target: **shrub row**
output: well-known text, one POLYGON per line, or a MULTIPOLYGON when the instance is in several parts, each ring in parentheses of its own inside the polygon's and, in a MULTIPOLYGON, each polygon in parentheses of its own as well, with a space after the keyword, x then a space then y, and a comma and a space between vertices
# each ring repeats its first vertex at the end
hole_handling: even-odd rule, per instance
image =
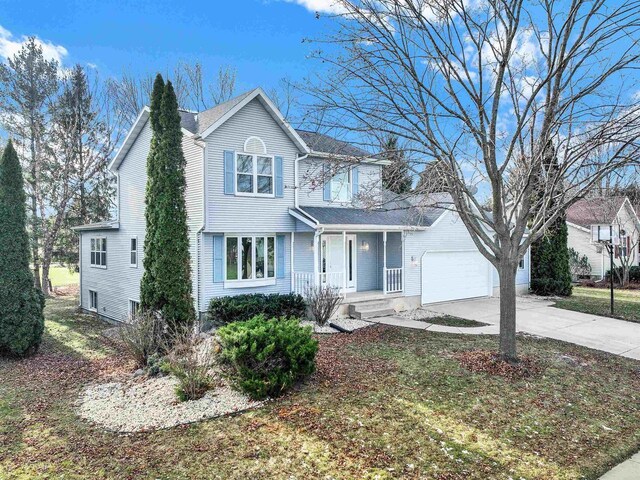
MULTIPOLYGON (((640 282, 640 266, 631 266, 629 269, 629 282, 640 282)), ((614 267, 614 280, 618 281, 617 280, 622 277, 623 267, 614 267)), ((606 278, 609 279, 610 274, 610 270, 607 270, 606 274, 606 278)))
POLYGON ((281 395, 297 381, 315 371, 315 358, 318 348, 318 342, 312 338, 311 327, 302 327, 298 319, 275 318, 267 319, 261 314, 247 321, 231 323, 219 329, 218 333, 222 348, 222 359, 227 366, 233 385, 254 399, 261 399, 269 396, 274 397, 281 395))
POLYGON ((306 305, 302 296, 295 294, 246 294, 236 296, 213 298, 210 302, 207 314, 209 322, 218 325, 224 325, 232 322, 249 320, 257 315, 262 315, 266 318, 291 317, 297 317, 301 318, 305 316, 306 305))

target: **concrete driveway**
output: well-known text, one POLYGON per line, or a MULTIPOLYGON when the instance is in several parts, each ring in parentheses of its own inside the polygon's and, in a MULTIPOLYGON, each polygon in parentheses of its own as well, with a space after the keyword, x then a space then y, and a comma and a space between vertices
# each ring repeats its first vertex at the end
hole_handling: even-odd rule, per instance
MULTIPOLYGON (((640 359, 640 324, 556 308, 552 306, 553 302, 524 296, 517 299, 517 331, 565 341, 635 359, 640 359)), ((424 308, 435 312, 496 325, 499 324, 499 298, 483 298, 478 299, 444 303, 425 306, 424 308)))

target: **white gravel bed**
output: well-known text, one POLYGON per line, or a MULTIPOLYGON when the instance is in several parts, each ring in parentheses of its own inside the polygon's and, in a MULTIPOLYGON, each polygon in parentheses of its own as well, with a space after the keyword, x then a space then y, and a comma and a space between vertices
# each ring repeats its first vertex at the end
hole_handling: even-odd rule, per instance
POLYGON ((353 331, 362 328, 367 327, 372 325, 372 323, 368 321, 356 319, 348 318, 339 318, 331 322, 347 330, 353 331))
POLYGON ((330 334, 339 333, 339 331, 331 327, 327 324, 323 326, 321 326, 310 320, 303 320, 299 323, 303 326, 311 326, 314 333, 323 334, 330 334))
POLYGON ((302 326, 312 326, 314 333, 323 334, 330 334, 341 333, 340 331, 330 326, 329 323, 335 324, 347 330, 351 331, 373 325, 368 321, 354 319, 344 317, 346 318, 340 318, 329 321, 326 325, 322 326, 318 325, 314 322, 309 320, 305 320, 300 322, 302 326))
POLYGON ((170 376, 164 377, 142 378, 122 383, 111 383, 89 386, 83 392, 79 400, 78 413, 82 418, 101 426, 108 430, 126 433, 147 431, 172 427, 225 415, 261 406, 264 402, 254 401, 225 385, 211 390, 200 400, 182 402, 177 399, 175 389, 178 380, 170 376))
POLYGON ((421 308, 409 310, 400 313, 401 317, 411 320, 415 320, 417 321, 426 320, 430 318, 440 317, 444 316, 442 314, 425 309, 421 308))

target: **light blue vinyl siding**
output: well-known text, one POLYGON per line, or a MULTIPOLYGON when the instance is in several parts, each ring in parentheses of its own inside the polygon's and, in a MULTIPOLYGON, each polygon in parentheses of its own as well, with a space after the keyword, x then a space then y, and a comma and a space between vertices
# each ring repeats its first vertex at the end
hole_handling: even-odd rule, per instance
MULTIPOLYGON (((88 289, 98 292, 99 313, 104 316, 113 320, 124 321, 128 318, 129 300, 138 301, 140 297, 140 281, 142 276, 144 263, 144 245, 146 226, 144 214, 145 209, 146 165, 152 132, 148 121, 142 129, 123 161, 118 171, 119 231, 107 231, 83 232, 81 236, 82 248, 81 266, 82 270, 82 307, 88 309, 89 303, 88 289), (104 235, 107 239, 107 269, 98 269, 90 267, 90 238, 104 235), (130 242, 133 237, 137 237, 138 251, 138 260, 137 267, 130 267, 130 242)), ((194 299, 197 292, 197 280, 198 270, 196 262, 198 245, 197 234, 203 223, 203 213, 202 148, 198 146, 188 137, 184 137, 182 142, 186 163, 185 171, 186 183, 185 199, 188 217, 192 280, 194 299)))
MULTIPOLYGON (((326 161, 318 158, 310 157, 299 162, 299 169, 300 175, 299 182, 300 186, 299 203, 303 206, 318 206, 349 207, 349 205, 331 202, 330 197, 330 188, 329 183, 324 183, 326 161)), ((352 177, 352 181, 357 180, 357 186, 351 190, 355 197, 356 194, 366 197, 376 196, 380 194, 382 186, 381 179, 381 166, 377 165, 361 163, 357 167, 357 173, 352 177)), ((353 206, 358 206, 358 202, 354 202, 353 206)))
POLYGON ((287 210, 294 207, 294 162, 299 153, 298 148, 275 121, 258 100, 254 99, 205 139, 207 146, 206 173, 206 185, 207 231, 214 233, 277 233, 293 231, 295 224, 287 210), (247 137, 256 136, 263 140, 269 155, 282 157, 282 170, 283 188, 282 197, 264 197, 231 195, 225 193, 224 151, 242 152, 247 137))

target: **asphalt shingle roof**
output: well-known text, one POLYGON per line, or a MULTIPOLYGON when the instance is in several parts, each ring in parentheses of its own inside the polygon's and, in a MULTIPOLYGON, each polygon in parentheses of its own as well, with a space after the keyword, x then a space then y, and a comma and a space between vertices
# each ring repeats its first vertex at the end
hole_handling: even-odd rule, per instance
POLYGON ((587 228, 594 224, 605 223, 612 223, 625 200, 625 196, 615 196, 617 197, 580 199, 566 210, 566 220, 571 223, 587 228))
POLYGON ((336 155, 340 155, 360 157, 370 157, 371 155, 364 150, 349 143, 329 136, 325 134, 303 130, 296 130, 299 135, 312 151, 336 155))

